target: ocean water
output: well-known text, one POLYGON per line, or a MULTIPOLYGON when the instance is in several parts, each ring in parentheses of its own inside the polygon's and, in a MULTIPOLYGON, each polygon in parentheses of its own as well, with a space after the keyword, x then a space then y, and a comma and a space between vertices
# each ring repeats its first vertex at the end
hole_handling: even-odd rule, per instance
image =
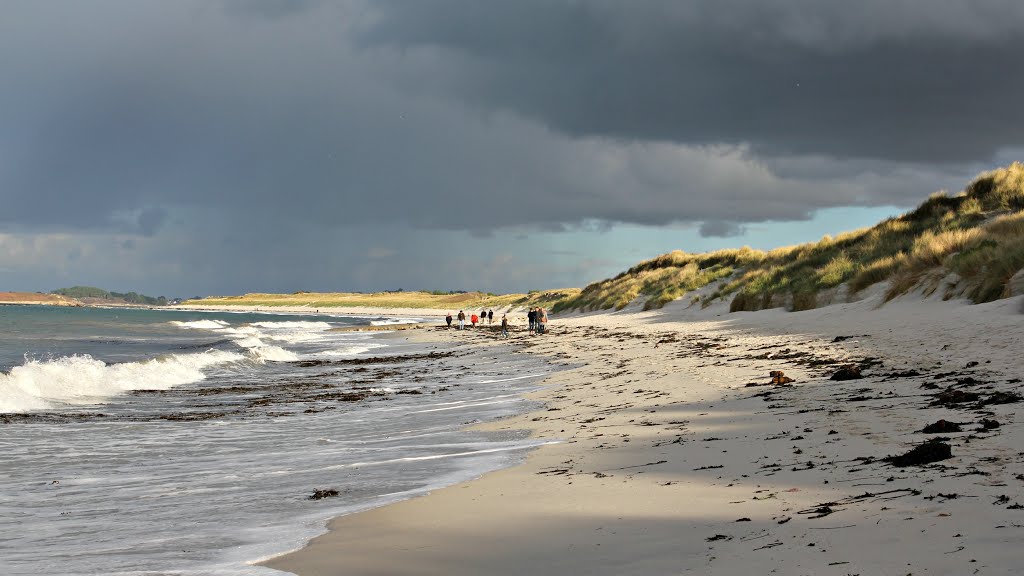
POLYGON ((417 320, 330 316, 16 306, 0 308, 0 574, 224 575, 281 574, 251 563, 298 547, 323 530, 326 519, 418 495, 519 461, 537 443, 516 433, 497 435, 462 430, 466 424, 501 417, 530 408, 520 394, 535 387, 551 368, 534 358, 503 347, 474 352, 451 344, 415 344, 398 332, 351 332, 334 328, 417 320), (309 499, 315 489, 337 489, 339 496, 318 500, 309 499))

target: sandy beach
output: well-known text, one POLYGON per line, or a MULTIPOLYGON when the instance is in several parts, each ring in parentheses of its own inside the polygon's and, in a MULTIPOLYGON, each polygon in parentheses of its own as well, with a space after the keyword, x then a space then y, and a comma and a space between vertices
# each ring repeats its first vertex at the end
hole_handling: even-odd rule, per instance
MULTIPOLYGON (((729 314, 719 305, 700 311, 678 301, 661 310, 573 315, 552 319, 550 335, 514 334, 523 351, 565 365, 531 396, 544 404, 540 410, 481 426, 489 430, 524 429, 551 443, 531 453, 524 464, 393 505, 333 520, 328 532, 300 551, 268 561, 266 566, 306 576, 344 574, 751 574, 824 575, 1019 574, 1019 546, 1024 540, 1024 463, 1018 418, 1024 321, 1022 296, 979 305, 908 296, 881 306, 878 293, 861 301, 792 314, 778 310, 729 314), (772 371, 785 374, 773 384, 772 371)), ((429 330, 415 335, 489 346, 497 332, 429 330)))

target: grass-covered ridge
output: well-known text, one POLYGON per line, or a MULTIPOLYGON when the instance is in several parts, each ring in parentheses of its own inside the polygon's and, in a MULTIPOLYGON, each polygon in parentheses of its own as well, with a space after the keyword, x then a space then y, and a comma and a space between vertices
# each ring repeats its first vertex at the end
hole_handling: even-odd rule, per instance
POLYGON ((140 294, 133 291, 126 293, 112 292, 99 288, 87 286, 74 286, 69 288, 63 288, 51 291, 51 294, 69 297, 93 303, 97 301, 109 301, 115 304, 125 303, 129 304, 153 306, 163 306, 167 304, 167 298, 163 296, 153 297, 140 294))
POLYGON ((353 307, 400 308, 450 310, 456 311, 460 309, 468 311, 483 309, 505 310, 514 308, 542 306, 549 309, 557 302, 576 296, 580 291, 577 287, 559 290, 535 291, 525 294, 515 294, 499 295, 476 292, 452 293, 408 291, 369 293, 328 293, 298 292, 291 294, 273 294, 255 293, 238 296, 217 296, 188 300, 182 305, 229 305, 270 307, 301 306, 312 308, 353 307))
POLYGON ((886 296, 890 299, 921 285, 927 292, 941 288, 945 278, 944 297, 965 296, 978 303, 1009 296, 1008 282, 1024 265, 1024 165, 1017 163, 981 175, 956 197, 937 192, 913 211, 882 222, 873 227, 824 238, 820 241, 766 252, 745 248, 697 254, 676 251, 641 263, 611 279, 588 285, 579 295, 557 303, 555 310, 619 309, 643 296, 645 309, 656 308, 719 280, 717 290, 698 299, 706 305, 720 298, 731 298, 730 311, 754 310, 782 306, 792 310, 810 309, 828 302, 840 286, 850 295, 878 282, 890 281, 886 296))

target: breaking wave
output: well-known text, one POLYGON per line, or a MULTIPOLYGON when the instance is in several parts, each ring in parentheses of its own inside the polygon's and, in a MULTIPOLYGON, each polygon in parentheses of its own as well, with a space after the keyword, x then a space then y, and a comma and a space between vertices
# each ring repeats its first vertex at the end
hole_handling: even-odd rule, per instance
POLYGON ((245 359, 241 354, 219 350, 210 350, 202 353, 171 355, 145 361, 117 364, 107 364, 88 355, 76 355, 42 361, 29 359, 23 365, 12 368, 9 373, 0 374, 0 413, 22 412, 51 409, 71 405, 94 404, 131 390, 148 389, 164 389, 205 379, 202 369, 210 366, 245 359))

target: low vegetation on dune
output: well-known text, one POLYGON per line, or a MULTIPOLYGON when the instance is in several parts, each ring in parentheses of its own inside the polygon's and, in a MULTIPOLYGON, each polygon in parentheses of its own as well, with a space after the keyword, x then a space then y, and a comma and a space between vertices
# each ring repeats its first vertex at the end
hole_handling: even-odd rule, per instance
POLYGON ((620 309, 642 297, 645 309, 656 308, 707 286, 701 295, 692 297, 692 302, 707 305, 719 299, 730 299, 730 311, 749 311, 782 306, 792 310, 809 309, 851 296, 872 285, 888 280, 887 300, 920 287, 928 295, 942 288, 943 298, 966 297, 977 303, 1010 296, 1010 281, 1024 265, 1024 164, 1018 163, 981 175, 958 195, 935 194, 913 211, 874 226, 809 243, 765 252, 746 248, 695 254, 677 251, 640 263, 615 277, 589 285, 577 295, 555 304, 555 310, 581 310, 620 309))
POLYGON ((152 297, 132 292, 125 293, 113 292, 94 287, 84 286, 73 286, 52 291, 51 294, 77 299, 90 304, 129 304, 153 306, 165 306, 168 301, 165 296, 152 297))
POLYGON ((183 305, 229 305, 270 307, 301 306, 312 308, 351 307, 366 307, 459 310, 471 311, 485 308, 497 310, 538 306, 549 308, 555 303, 575 296, 581 291, 576 288, 542 291, 533 291, 527 294, 514 294, 500 295, 477 292, 439 292, 395 291, 372 293, 328 293, 298 292, 290 294, 271 294, 255 293, 238 296, 209 297, 185 301, 183 305))

